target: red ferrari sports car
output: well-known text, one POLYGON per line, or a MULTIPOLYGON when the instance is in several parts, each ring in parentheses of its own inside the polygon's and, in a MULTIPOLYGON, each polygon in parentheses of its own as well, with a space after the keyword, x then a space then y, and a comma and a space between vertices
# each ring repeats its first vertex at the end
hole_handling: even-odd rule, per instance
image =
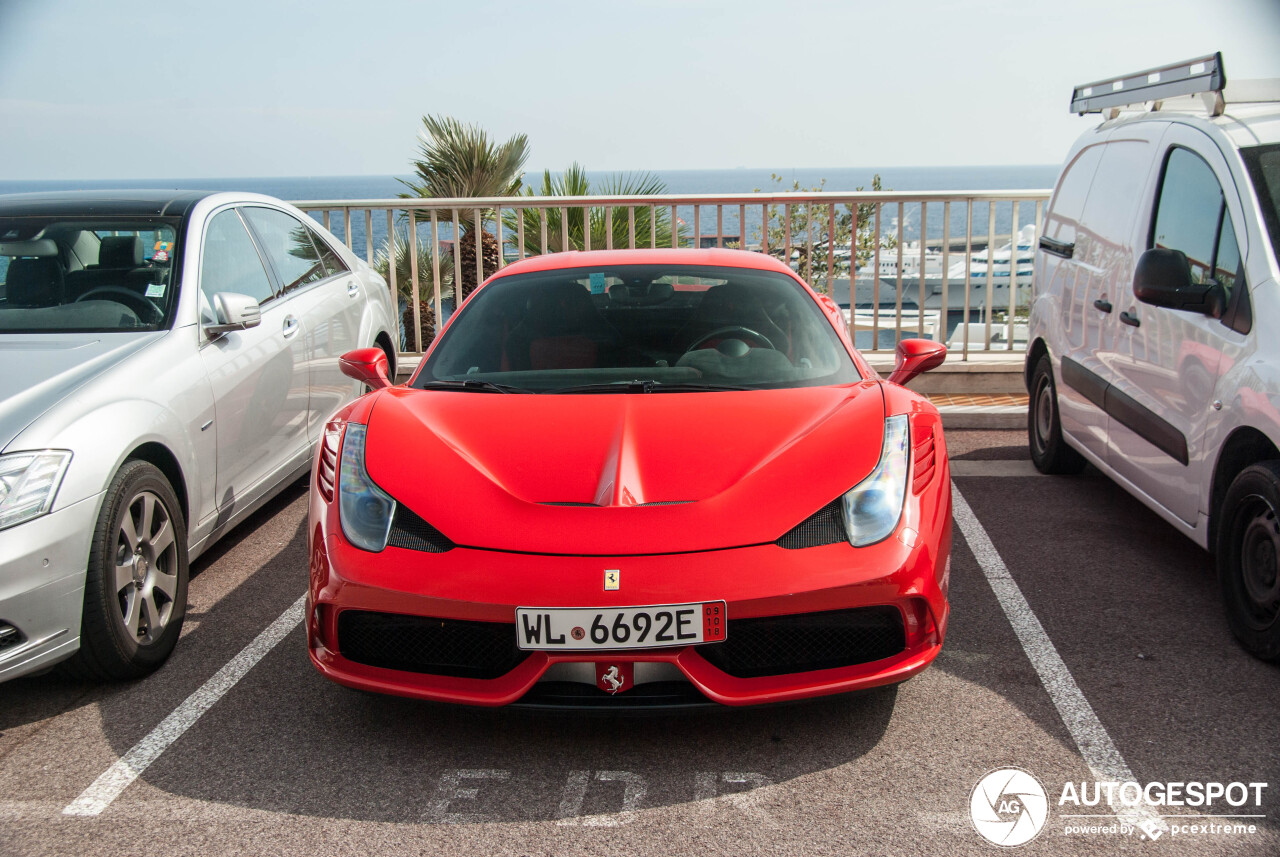
POLYGON ((644 250, 553 254, 510 264, 476 290, 442 330, 407 385, 390 385, 382 352, 367 348, 344 356, 345 371, 375 389, 331 417, 315 460, 309 510, 310 576, 306 623, 311 661, 323 675, 343 685, 390 694, 487 706, 627 707, 756 704, 831 694, 903 681, 926 667, 938 653, 947 629, 951 514, 949 466, 938 411, 901 384, 945 359, 945 347, 922 339, 901 342, 895 372, 883 381, 855 349, 840 309, 770 256, 744 251, 644 250))

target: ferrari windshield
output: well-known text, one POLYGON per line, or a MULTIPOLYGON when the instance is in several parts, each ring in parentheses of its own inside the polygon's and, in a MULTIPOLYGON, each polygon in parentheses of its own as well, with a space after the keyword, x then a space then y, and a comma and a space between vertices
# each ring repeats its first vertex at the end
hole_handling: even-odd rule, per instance
POLYGON ((171 271, 176 239, 176 220, 25 217, 0 217, 0 333, 91 332, 154 330, 166 324, 176 291, 171 271))
POLYGON ((502 277, 487 285, 450 325, 415 381, 416 387, 484 392, 643 393, 778 388, 852 383, 860 377, 846 348, 815 301, 796 281, 783 273, 742 268, 674 265, 627 265, 614 267, 561 269, 502 277))

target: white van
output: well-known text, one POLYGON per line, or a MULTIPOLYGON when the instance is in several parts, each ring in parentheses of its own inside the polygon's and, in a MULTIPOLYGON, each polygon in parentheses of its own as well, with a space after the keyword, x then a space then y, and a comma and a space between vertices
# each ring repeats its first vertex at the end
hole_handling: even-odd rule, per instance
POLYGON ((1246 81, 1227 85, 1221 54, 1076 87, 1072 112, 1103 112, 1105 121, 1083 134, 1070 151, 1046 212, 1037 257, 1025 376, 1031 399, 1028 428, 1031 459, 1044 473, 1076 473, 1089 461, 1215 557, 1229 623, 1244 647, 1262 659, 1280 660, 1280 331, 1280 282, 1276 250, 1280 243, 1280 81, 1246 81))

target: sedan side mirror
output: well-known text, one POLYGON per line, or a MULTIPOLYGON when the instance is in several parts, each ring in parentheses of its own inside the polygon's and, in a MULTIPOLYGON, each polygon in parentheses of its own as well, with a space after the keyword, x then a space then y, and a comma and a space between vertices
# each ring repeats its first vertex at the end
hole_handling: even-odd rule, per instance
POLYGON ((945 361, 947 349, 942 343, 924 339, 913 338, 900 341, 896 349, 895 367, 888 380, 892 383, 905 385, 916 376, 939 366, 945 361))
POLYGON ((1181 250, 1153 248, 1144 252, 1139 258, 1135 267, 1133 290, 1138 300, 1151 305, 1200 313, 1213 318, 1220 318, 1225 310, 1226 292, 1215 279, 1203 284, 1193 284, 1189 260, 1181 250))
POLYGON ((243 330, 258 326, 261 320, 261 310, 259 304, 251 297, 239 293, 221 292, 214 295, 211 302, 217 323, 203 326, 206 333, 211 338, 216 338, 228 332, 243 330))
POLYGON ((391 386, 387 356, 381 348, 369 347, 346 352, 340 359, 340 369, 346 376, 363 383, 375 390, 391 386))

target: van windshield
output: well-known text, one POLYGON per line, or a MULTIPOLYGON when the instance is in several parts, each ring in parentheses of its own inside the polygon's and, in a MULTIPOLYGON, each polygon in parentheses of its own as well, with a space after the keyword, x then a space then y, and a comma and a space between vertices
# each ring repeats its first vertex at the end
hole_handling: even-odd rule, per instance
POLYGON ((0 217, 0 333, 100 332, 159 329, 167 323, 177 288, 172 268, 176 252, 177 222, 172 220, 26 217, 0 217))
POLYGON ((1241 152, 1253 183, 1256 194, 1260 204, 1273 250, 1280 251, 1280 143, 1243 148, 1241 152))

